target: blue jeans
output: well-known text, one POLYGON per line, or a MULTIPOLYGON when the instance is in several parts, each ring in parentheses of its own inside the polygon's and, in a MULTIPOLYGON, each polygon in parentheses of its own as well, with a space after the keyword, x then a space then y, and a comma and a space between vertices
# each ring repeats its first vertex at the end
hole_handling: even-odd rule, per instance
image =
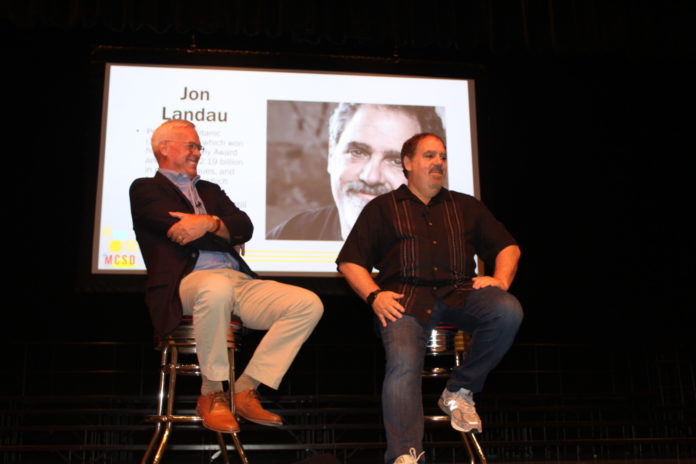
POLYGON ((428 322, 424 324, 415 318, 407 315, 380 328, 381 335, 385 351, 386 364, 382 395, 383 417, 387 441, 385 463, 391 463, 400 455, 407 454, 411 447, 422 452, 423 428, 423 409, 421 388, 426 339, 431 329, 437 325, 451 325, 472 335, 469 351, 462 365, 455 369, 447 383, 447 390, 455 391, 462 387, 475 392, 481 391, 488 374, 499 362, 512 344, 523 317, 521 305, 516 298, 507 292, 496 287, 488 287, 472 291, 463 308, 452 308, 438 301, 428 322))

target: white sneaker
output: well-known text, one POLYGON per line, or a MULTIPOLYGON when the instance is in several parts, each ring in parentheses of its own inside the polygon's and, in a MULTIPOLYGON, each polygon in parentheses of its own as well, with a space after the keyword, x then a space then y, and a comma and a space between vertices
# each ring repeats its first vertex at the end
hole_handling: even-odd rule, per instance
POLYGON ((394 462, 394 464, 418 464, 418 460, 426 453, 423 450, 420 454, 416 454, 415 448, 410 448, 409 454, 405 454, 398 457, 394 462))
POLYGON ((458 392, 451 392, 445 388, 437 404, 443 412, 450 416, 451 420, 451 424, 454 429, 463 432, 482 432, 482 427, 481 420, 476 411, 472 392, 464 388, 460 388, 458 392))

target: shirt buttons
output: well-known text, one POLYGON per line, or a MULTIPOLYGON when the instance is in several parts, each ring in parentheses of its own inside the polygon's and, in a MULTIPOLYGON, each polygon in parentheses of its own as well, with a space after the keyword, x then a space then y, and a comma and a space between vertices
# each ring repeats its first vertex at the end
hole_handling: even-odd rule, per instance
POLYGON ((440 269, 436 266, 434 266, 433 269, 434 271, 438 271, 440 269))
POLYGON ((437 243, 437 240, 433 240, 432 243, 435 245, 437 245, 438 241, 437 243))
POLYGON ((426 314, 431 314, 432 312, 432 310, 430 309, 428 309, 426 310, 425 311, 426 314))

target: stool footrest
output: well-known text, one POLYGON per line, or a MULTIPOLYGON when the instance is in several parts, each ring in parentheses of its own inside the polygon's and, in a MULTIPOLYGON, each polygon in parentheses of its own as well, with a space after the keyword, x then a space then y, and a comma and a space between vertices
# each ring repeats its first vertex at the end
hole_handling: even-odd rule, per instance
POLYGON ((198 423, 203 420, 198 416, 172 415, 162 415, 158 416, 156 415, 154 416, 149 416, 145 418, 145 422, 153 423, 157 423, 159 422, 163 423, 170 422, 181 422, 198 423))
POLYGON ((431 422, 448 422, 450 421, 450 417, 446 415, 434 415, 430 416, 424 416, 424 420, 431 422))

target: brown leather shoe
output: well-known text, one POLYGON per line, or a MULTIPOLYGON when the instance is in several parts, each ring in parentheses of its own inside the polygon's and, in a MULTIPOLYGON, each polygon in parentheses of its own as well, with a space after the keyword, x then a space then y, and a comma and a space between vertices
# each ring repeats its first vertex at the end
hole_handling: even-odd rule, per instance
POLYGON ((230 409, 229 397, 229 393, 217 391, 200 396, 197 402, 196 412, 202 419, 204 427, 217 432, 228 433, 239 432, 239 426, 235 418, 230 409))
POLYGON ((251 388, 234 394, 235 412, 240 416, 248 420, 262 425, 273 426, 282 426, 283 422, 281 417, 263 409, 259 401, 258 394, 255 389, 251 388))

